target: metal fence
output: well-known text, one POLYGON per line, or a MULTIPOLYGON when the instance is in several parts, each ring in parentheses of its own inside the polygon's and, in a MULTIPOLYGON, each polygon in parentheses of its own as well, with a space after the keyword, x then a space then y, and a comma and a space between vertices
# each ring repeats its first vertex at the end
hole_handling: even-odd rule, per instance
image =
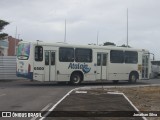
POLYGON ((22 79, 18 77, 16 77, 16 56, 0 56, 0 80, 5 80, 9 79, 7 80, 16 79, 22 79))

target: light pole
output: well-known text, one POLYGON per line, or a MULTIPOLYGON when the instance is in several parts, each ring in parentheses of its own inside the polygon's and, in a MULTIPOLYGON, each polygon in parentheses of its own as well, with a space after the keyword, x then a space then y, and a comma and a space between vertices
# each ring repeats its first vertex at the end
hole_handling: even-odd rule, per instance
POLYGON ((20 33, 19 35, 18 33, 18 41, 19 39, 20 33))
POLYGON ((99 38, 99 31, 97 31, 97 44, 98 46, 99 38))
POLYGON ((128 7, 127 9, 127 48, 128 46, 128 7))
POLYGON ((65 32, 64 39, 64 43, 66 43, 66 18, 65 20, 65 32))
POLYGON ((17 27, 16 25, 15 37, 14 45, 15 53, 14 53, 16 57, 16 44, 17 32, 17 27))

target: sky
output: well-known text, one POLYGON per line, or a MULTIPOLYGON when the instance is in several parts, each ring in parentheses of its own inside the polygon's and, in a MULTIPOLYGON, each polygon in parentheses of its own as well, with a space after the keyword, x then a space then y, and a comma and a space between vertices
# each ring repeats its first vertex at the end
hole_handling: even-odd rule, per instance
POLYGON ((65 19, 66 21, 66 42, 72 44, 80 44, 85 45, 93 43, 97 45, 97 32, 98 34, 98 44, 102 44, 105 42, 112 42, 119 46, 127 43, 127 7, 128 9, 128 36, 129 46, 136 48, 148 49, 150 52, 155 54, 155 59, 160 61, 160 14, 159 16, 160 8, 160 0, 0 0, 0 19, 10 22, 10 24, 2 31, 7 33, 11 36, 28 41, 32 42, 33 41, 39 40, 52 43, 59 42, 64 42, 65 30, 65 19), (17 29, 17 35, 16 32, 16 27, 17 29))

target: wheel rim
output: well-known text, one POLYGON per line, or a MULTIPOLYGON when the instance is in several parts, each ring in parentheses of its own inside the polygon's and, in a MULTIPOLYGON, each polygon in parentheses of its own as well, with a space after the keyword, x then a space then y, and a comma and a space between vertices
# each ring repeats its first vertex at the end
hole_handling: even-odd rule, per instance
POLYGON ((134 82, 136 81, 136 76, 134 75, 131 76, 131 81, 134 82))
POLYGON ((134 75, 132 75, 131 79, 134 80, 136 79, 134 75))
POLYGON ((80 77, 78 76, 74 76, 73 79, 74 84, 75 83, 79 83, 80 79, 80 77))

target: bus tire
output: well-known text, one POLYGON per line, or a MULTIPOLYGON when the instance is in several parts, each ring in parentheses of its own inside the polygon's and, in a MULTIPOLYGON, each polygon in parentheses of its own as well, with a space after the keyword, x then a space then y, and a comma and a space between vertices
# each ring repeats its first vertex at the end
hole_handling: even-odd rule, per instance
POLYGON ((129 76, 129 83, 136 83, 136 82, 138 78, 138 73, 134 72, 131 72, 129 76))
POLYGON ((81 74, 75 72, 75 73, 72 74, 70 79, 70 83, 73 85, 79 85, 81 83, 82 79, 82 78, 81 74))
POLYGON ((113 80, 113 84, 117 84, 119 81, 120 80, 113 80))

